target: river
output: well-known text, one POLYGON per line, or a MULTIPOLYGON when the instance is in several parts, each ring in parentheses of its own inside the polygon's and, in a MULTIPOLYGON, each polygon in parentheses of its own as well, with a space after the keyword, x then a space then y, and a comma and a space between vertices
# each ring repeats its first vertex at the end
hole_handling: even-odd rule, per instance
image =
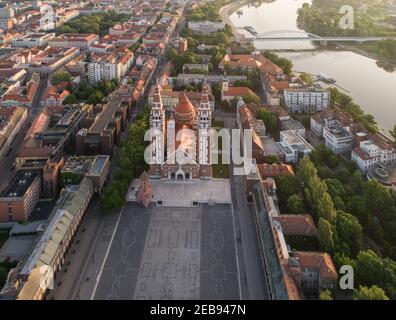
MULTIPOLYGON (((288 43, 282 42, 264 42, 256 41, 255 45, 257 49, 297 49, 302 51, 292 52, 282 52, 277 54, 292 59, 295 71, 315 74, 324 73, 337 80, 338 85, 346 89, 348 94, 352 96, 355 102, 360 105, 365 112, 373 115, 381 128, 386 130, 392 128, 396 121, 396 72, 388 72, 377 66, 376 60, 348 51, 338 51, 326 49, 318 49, 314 44, 307 42, 292 42, 288 43)), ((251 26, 259 33, 280 30, 297 30, 297 10, 305 3, 310 3, 310 0, 277 0, 271 3, 262 3, 259 7, 249 6, 242 7, 242 16, 235 13, 230 16, 232 23, 237 27, 251 26)))

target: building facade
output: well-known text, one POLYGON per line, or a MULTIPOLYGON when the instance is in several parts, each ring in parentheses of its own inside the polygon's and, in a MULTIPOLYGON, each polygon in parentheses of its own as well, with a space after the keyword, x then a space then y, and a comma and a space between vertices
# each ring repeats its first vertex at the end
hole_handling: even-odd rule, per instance
POLYGON ((283 102, 288 111, 292 113, 314 113, 323 111, 327 110, 330 106, 330 92, 324 90, 312 89, 285 89, 283 92, 283 102))
POLYGON ((26 171, 19 171, 14 178, 9 184, 7 188, 0 194, 0 222, 11 222, 18 221, 22 222, 27 220, 30 215, 33 211, 39 199, 41 188, 41 174, 37 172, 26 171))
POLYGON ((184 92, 180 93, 180 97, 179 102, 172 111, 170 116, 167 116, 162 101, 160 87, 157 83, 155 90, 152 104, 150 117, 151 141, 151 162, 149 174, 153 178, 185 180, 200 179, 209 179, 212 177, 211 156, 211 143, 210 134, 212 114, 209 99, 209 89, 204 85, 199 105, 193 105, 184 92))

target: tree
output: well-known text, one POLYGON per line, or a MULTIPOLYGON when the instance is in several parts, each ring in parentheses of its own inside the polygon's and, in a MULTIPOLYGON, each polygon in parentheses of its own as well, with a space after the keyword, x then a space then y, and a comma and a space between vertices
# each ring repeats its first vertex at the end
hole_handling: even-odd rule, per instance
POLYGON ((252 93, 251 94, 247 94, 242 96, 243 101, 247 104, 251 104, 251 103, 255 104, 259 104, 260 103, 260 99, 256 94, 252 93))
POLYGON ((301 182, 305 184, 306 185, 308 185, 308 182, 312 177, 317 176, 317 171, 314 165, 311 160, 307 157, 304 157, 299 163, 299 171, 298 171, 301 182))
POLYGON ((283 175, 282 175, 275 178, 275 182, 277 187, 277 191, 278 197, 280 202, 285 203, 292 195, 296 195, 299 194, 299 189, 298 182, 295 176, 283 175))
POLYGON ((267 164, 281 164, 281 160, 278 156, 274 155, 268 155, 270 156, 266 157, 265 162, 267 164))
POLYGON ((364 285, 369 286, 377 285, 382 283, 385 277, 384 269, 384 265, 382 259, 376 255, 373 251, 369 250, 367 251, 361 251, 357 256, 354 271, 355 269, 355 276, 357 283, 364 285))
POLYGON ((323 250, 327 252, 332 252, 334 248, 333 232, 331 224, 326 220, 322 218, 319 218, 318 227, 318 237, 321 250, 323 250))
POLYGON ((287 201, 287 208, 289 213, 294 214, 299 214, 304 212, 304 206, 303 199, 298 195, 293 195, 289 197, 287 201))
POLYGON ((63 102, 64 105, 73 104, 74 104, 78 101, 77 100, 74 94, 71 94, 67 96, 63 102))
POLYGON ((316 175, 311 177, 308 181, 307 186, 310 190, 313 203, 317 210, 319 205, 319 204, 324 195, 327 191, 327 185, 316 175))
POLYGON ((309 156, 311 160, 315 165, 317 167, 324 165, 328 166, 329 168, 334 169, 339 165, 339 161, 336 155, 328 148, 324 145, 322 144, 318 144, 312 151, 309 156))
POLYGON ((71 75, 67 72, 58 72, 52 75, 51 81, 52 85, 57 85, 61 83, 62 82, 71 82, 71 75))
POLYGON ((386 295, 383 289, 377 286, 373 286, 369 288, 364 286, 359 286, 359 289, 354 291, 353 298, 355 300, 389 300, 389 299, 386 295))
POLYGON ((272 134, 276 132, 278 128, 278 119, 276 115, 268 110, 264 108, 262 108, 258 110, 257 114, 257 118, 263 121, 265 125, 267 131, 272 134))
POLYGON ((327 290, 321 291, 319 298, 320 300, 327 301, 333 300, 332 294, 330 290, 326 289, 327 290))
POLYGON ((335 250, 348 256, 355 257, 359 252, 362 246, 363 236, 363 229, 359 222, 357 218, 349 214, 342 211, 337 211, 337 217, 335 223, 336 227, 335 240, 335 250))
POLYGON ((300 79, 305 82, 309 84, 313 84, 314 80, 311 74, 305 73, 304 73, 300 75, 300 79))
POLYGON ((340 181, 335 179, 327 179, 323 181, 327 184, 327 189, 329 193, 333 199, 337 197, 339 197, 343 199, 345 196, 345 191, 344 187, 340 181))
POLYGON ((331 197, 329 193, 325 192, 322 196, 317 205, 318 214, 321 218, 325 219, 330 222, 333 222, 336 216, 336 212, 334 208, 334 204, 331 197))

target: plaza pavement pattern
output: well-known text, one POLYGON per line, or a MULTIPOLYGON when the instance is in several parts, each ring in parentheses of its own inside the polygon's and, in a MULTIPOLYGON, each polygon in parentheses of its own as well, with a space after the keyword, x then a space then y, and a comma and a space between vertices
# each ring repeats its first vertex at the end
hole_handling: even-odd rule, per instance
POLYGON ((218 204, 214 205, 202 204, 198 207, 183 208, 179 207, 162 207, 156 206, 146 209, 135 203, 128 203, 120 218, 119 225, 116 232, 93 299, 162 299, 166 300, 195 299, 221 300, 226 299, 240 299, 240 291, 236 258, 235 239, 232 217, 231 204, 218 204))

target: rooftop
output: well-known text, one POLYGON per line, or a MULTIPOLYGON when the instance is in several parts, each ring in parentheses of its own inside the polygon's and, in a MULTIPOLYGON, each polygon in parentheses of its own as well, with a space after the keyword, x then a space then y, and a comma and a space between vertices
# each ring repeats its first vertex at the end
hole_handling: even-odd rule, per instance
POLYGON ((40 177, 40 173, 38 172, 33 172, 29 171, 27 172, 23 171, 19 171, 10 183, 9 183, 7 188, 1 193, 0 197, 3 198, 19 198, 24 196, 24 195, 30 187, 35 180, 40 177))
POLYGON ((281 124, 286 128, 289 130, 303 130, 305 129, 303 125, 299 122, 291 118, 287 119, 281 120, 281 124))
POLYGON ((296 132, 291 130, 286 130, 288 131, 282 131, 281 134, 281 138, 282 136, 284 140, 286 140, 288 144, 297 149, 301 151, 306 150, 312 150, 313 148, 300 134, 296 132))
POLYGON ((103 168, 108 161, 109 163, 109 156, 101 155, 97 156, 96 156, 91 166, 89 171, 89 175, 93 176, 97 176, 100 175, 103 170, 103 168))

